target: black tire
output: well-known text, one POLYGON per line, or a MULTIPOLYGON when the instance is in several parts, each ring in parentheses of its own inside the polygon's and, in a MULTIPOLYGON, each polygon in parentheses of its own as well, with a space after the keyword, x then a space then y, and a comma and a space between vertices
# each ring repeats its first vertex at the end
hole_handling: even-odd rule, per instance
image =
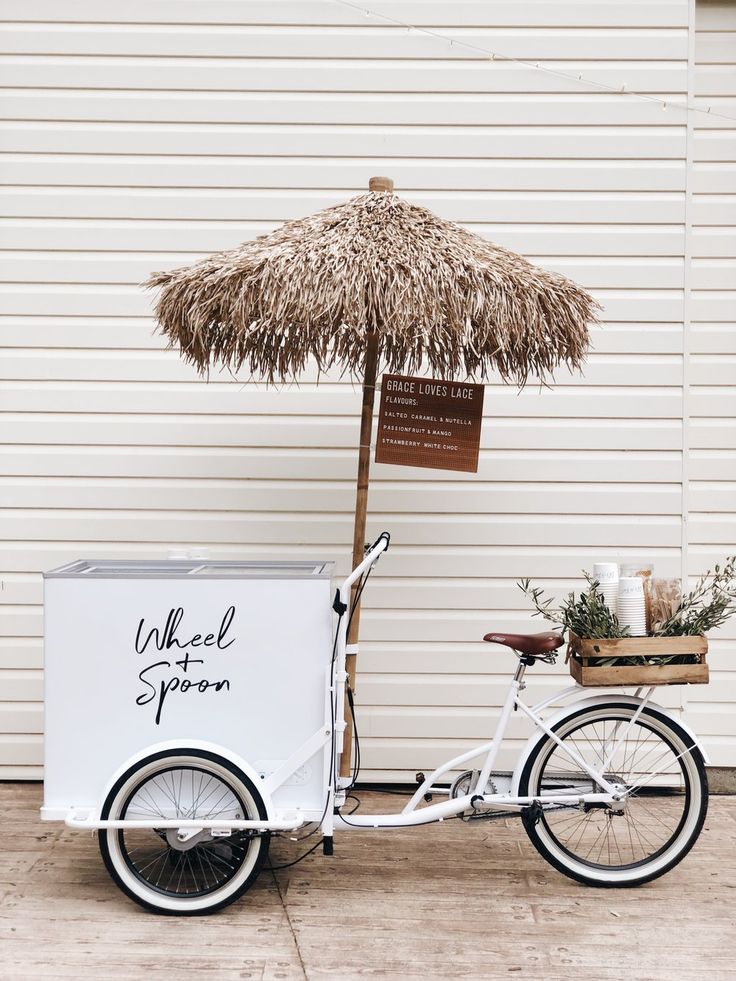
MULTIPOLYGON (((229 837, 206 839, 188 849, 177 849, 163 829, 101 829, 99 833, 100 852, 110 876, 125 895, 147 910, 166 915, 190 916, 211 914, 233 903, 252 886, 266 860, 270 839, 267 833, 236 832, 229 837), (135 860, 132 856, 143 851, 143 857, 135 860)), ((170 802, 178 817, 241 817, 247 820, 268 819, 262 797, 252 781, 236 766, 219 756, 199 749, 182 748, 153 754, 133 766, 120 777, 107 796, 100 818, 115 820, 136 815, 149 817, 154 806, 165 817, 159 801, 170 802), (187 780, 192 782, 188 794, 187 780)))
MULTIPOLYGON (((596 750, 596 738, 603 747, 612 745, 617 733, 627 734, 603 775, 612 783, 635 788, 619 814, 606 805, 585 809, 549 806, 544 808, 536 824, 528 824, 526 830, 536 849, 554 868, 576 881, 599 887, 634 887, 653 880, 674 868, 693 847, 703 827, 708 807, 708 788, 704 760, 689 733, 655 708, 645 708, 629 731, 620 729, 631 721, 636 705, 612 702, 584 708, 560 721, 552 728, 556 735, 589 763, 602 763, 607 751, 596 750)), ((523 768, 518 795, 539 798, 567 786, 581 792, 600 792, 592 780, 549 736, 540 740, 523 768)))

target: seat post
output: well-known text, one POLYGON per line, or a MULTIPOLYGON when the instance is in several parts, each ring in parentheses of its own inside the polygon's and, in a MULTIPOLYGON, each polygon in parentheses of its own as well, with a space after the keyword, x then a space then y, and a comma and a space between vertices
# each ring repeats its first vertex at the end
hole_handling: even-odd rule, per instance
POLYGON ((519 658, 519 662, 514 677, 514 681, 521 683, 523 680, 526 669, 529 664, 534 662, 527 656, 516 652, 519 658))

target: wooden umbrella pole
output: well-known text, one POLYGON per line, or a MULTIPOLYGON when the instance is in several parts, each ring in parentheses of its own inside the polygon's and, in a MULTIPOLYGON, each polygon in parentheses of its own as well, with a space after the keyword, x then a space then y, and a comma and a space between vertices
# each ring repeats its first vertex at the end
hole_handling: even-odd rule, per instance
MULTIPOLYGON (((364 369, 363 392, 358 463, 352 563, 352 568, 356 568, 364 557, 367 505, 369 482, 373 411, 374 406, 378 357, 379 335, 376 324, 367 334, 364 369)), ((353 730, 349 707, 346 698, 345 711, 346 726, 344 732, 340 771, 342 777, 350 777, 353 730)), ((357 644, 359 636, 360 606, 357 583, 351 590, 350 609, 355 603, 347 639, 348 646, 357 644)), ((390 178, 377 176, 369 179, 369 191, 392 193, 394 185, 390 178)), ((356 672, 357 651, 354 646, 347 659, 347 684, 354 692, 356 672)))
MULTIPOLYGON (((373 413, 375 396, 378 354, 378 332, 374 329, 368 334, 366 348, 357 478, 357 483, 352 562, 352 568, 356 568, 364 556, 366 519, 369 481, 373 413)), ((349 708, 346 702, 345 711, 346 727, 344 732, 340 776, 349 776, 351 771, 351 754, 353 731, 349 708)), ((360 605, 358 600, 352 616, 347 639, 348 646, 357 644, 359 635, 360 605)), ((348 686, 355 690, 357 652, 347 658, 348 686)), ((351 609, 357 598, 358 584, 354 584, 350 600, 351 609)))

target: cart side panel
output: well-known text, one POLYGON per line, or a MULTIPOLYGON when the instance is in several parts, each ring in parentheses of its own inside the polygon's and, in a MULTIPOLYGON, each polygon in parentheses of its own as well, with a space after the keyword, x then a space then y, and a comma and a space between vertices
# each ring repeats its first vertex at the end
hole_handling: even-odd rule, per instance
MULTIPOLYGON (((45 580, 45 814, 98 805, 110 776, 132 755, 164 740, 207 740, 236 752, 261 772, 272 772, 324 724, 325 672, 330 663, 332 630, 329 579, 242 580, 96 579, 53 578, 45 580)), ((322 812, 323 759, 321 751, 273 796, 275 805, 322 812)))

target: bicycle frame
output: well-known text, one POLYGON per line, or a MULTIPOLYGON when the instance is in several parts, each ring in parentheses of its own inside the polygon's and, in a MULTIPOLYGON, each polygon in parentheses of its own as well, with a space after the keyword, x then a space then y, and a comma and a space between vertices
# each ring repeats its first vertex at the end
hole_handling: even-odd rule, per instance
MULTIPOLYGON (((520 660, 503 705, 498 725, 492 739, 444 763, 432 772, 417 789, 400 813, 345 816, 334 813, 335 781, 333 774, 326 813, 322 823, 323 835, 330 837, 334 829, 391 828, 424 824, 455 816, 467 810, 490 809, 518 812, 541 798, 504 793, 486 794, 485 790, 513 711, 520 710, 534 723, 535 727, 554 740, 573 761, 601 790, 596 793, 575 793, 545 794, 542 798, 547 805, 619 804, 626 796, 625 789, 607 781, 602 774, 626 734, 648 702, 654 689, 649 688, 636 713, 621 735, 614 733, 615 742, 608 751, 600 769, 592 766, 562 742, 538 714, 546 707, 581 691, 578 685, 571 686, 532 707, 527 706, 520 698, 526 664, 520 660), (470 793, 436 804, 419 807, 426 795, 437 790, 434 783, 444 775, 483 755, 485 759, 470 793)), ((347 674, 345 668, 347 655, 358 653, 355 649, 348 651, 346 641, 347 621, 342 617, 338 626, 336 666, 333 685, 335 714, 339 721, 335 728, 341 736, 344 726, 342 714, 347 674)), ((388 546, 388 538, 382 535, 366 555, 363 561, 344 582, 338 593, 338 599, 349 598, 351 587, 378 559, 388 546)))

